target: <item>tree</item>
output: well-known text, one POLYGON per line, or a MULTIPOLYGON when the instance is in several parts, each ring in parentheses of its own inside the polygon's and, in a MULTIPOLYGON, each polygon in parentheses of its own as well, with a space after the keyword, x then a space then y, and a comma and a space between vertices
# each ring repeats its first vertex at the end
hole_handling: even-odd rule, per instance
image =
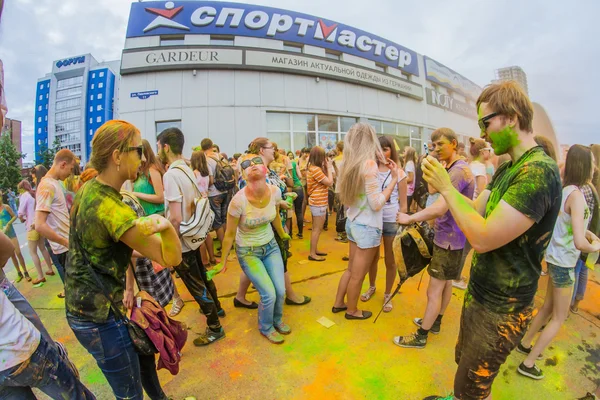
POLYGON ((0 188, 5 189, 12 189, 16 191, 18 183, 22 180, 20 167, 18 163, 20 159, 24 158, 24 154, 18 152, 11 139, 10 131, 6 131, 0 135, 0 188))
POLYGON ((36 164, 40 164, 44 165, 47 169, 51 168, 54 158, 55 154, 61 149, 61 144, 60 139, 56 136, 52 145, 51 149, 46 146, 48 145, 42 144, 36 156, 36 164))

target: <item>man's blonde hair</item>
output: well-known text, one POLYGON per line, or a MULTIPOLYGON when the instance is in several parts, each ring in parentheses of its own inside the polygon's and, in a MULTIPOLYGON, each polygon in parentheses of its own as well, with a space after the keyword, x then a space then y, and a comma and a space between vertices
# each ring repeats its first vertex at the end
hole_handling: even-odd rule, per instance
POLYGON ((533 132, 533 106, 527 95, 520 85, 515 81, 508 81, 486 86, 476 102, 478 111, 481 103, 488 103, 492 111, 509 118, 516 116, 521 130, 527 132, 533 132))

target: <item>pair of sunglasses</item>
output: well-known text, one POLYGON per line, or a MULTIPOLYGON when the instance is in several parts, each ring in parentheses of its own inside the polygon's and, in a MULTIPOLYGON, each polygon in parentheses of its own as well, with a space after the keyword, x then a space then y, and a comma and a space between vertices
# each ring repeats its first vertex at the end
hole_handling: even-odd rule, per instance
POLYGON ((137 151, 139 157, 141 160, 143 153, 143 146, 140 146, 136 147, 128 147, 124 149, 125 152, 136 151, 137 151))
POLYGON ((251 166, 252 164, 257 165, 262 165, 263 163, 262 158, 260 157, 256 157, 249 160, 244 160, 240 165, 243 170, 244 170, 251 166))
POLYGON ((482 131, 486 131, 489 126, 490 122, 489 122, 493 117, 500 115, 496 111, 485 116, 478 120, 478 124, 481 130, 482 131))

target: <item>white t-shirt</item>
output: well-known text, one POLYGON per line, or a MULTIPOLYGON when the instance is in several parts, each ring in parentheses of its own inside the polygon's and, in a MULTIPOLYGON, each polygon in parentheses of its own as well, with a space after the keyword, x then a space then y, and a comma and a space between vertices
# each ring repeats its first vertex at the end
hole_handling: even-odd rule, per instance
POLYGON ((477 186, 477 177, 479 176, 483 176, 487 179, 486 168, 485 164, 482 163, 478 161, 472 161, 469 165, 469 167, 475 179, 475 186, 473 195, 473 199, 477 198, 479 194, 477 186))
POLYGON ((413 174, 413 181, 407 185, 407 196, 412 196, 414 192, 415 186, 415 165, 413 161, 408 161, 404 169, 407 176, 411 171, 413 174))
MULTIPOLYGON (((65 194, 65 190, 59 181, 47 176, 40 181, 36 193, 36 211, 41 211, 49 213, 47 219, 47 223, 50 228, 59 235, 67 239, 69 238, 70 220, 65 194)), ((52 241, 49 241, 54 254, 58 255, 67 252, 68 248, 52 241)))
POLYGON ((208 193, 209 184, 210 180, 210 175, 204 176, 200 175, 200 173, 196 171, 194 171, 196 176, 196 181, 200 190, 201 194, 207 195, 208 193))
MULTIPOLYGON (((208 156, 207 154, 206 158, 209 171, 209 176, 211 176, 214 178, 216 172, 217 162, 214 157, 216 157, 216 155, 212 156, 214 155, 208 156)), ((208 187, 208 197, 212 197, 217 196, 226 192, 219 191, 213 184, 208 187)))
MULTIPOLYGON (((563 188, 561 207, 553 232, 551 239, 546 251, 545 256, 545 261, 560 267, 569 268, 574 268, 581 253, 575 246, 571 214, 565 213, 565 205, 570 195, 574 192, 579 190, 578 186, 572 185, 563 188)), ((591 214, 586 202, 585 204, 584 215, 583 233, 585 233, 591 214)))
MULTIPOLYGON (((399 211, 399 200, 398 185, 397 183, 394 187, 389 199, 386 203, 383 208, 383 223, 396 223, 396 216, 399 211)), ((391 175, 389 171, 384 172, 378 171, 378 180, 383 192, 391 182, 391 175)), ((406 173, 401 169, 399 169, 399 175, 398 184, 402 180, 407 178, 406 173)))
POLYGON ((259 208, 252 205, 246 196, 246 188, 238 191, 231 201, 228 209, 228 213, 235 217, 239 218, 239 222, 236 234, 236 244, 239 246, 261 246, 270 242, 275 237, 270 223, 276 218, 276 205, 281 199, 281 192, 278 186, 272 185, 267 185, 271 192, 271 198, 269 204, 263 208, 259 208))
POLYGON ((0 371, 4 371, 17 365, 29 359, 36 350, 40 342, 40 333, 29 320, 20 313, 11 302, 6 295, 3 290, 0 290, 0 371))
MULTIPOLYGON (((169 202, 181 203, 182 211, 182 221, 188 221, 191 217, 193 213, 193 201, 198 195, 198 190, 195 186, 195 176, 192 170, 187 165, 184 160, 180 159, 172 163, 163 177, 165 211, 166 219, 170 217, 169 202), (186 175, 184 175, 184 170, 186 175)), ((182 240, 182 253, 192 251, 182 240)))

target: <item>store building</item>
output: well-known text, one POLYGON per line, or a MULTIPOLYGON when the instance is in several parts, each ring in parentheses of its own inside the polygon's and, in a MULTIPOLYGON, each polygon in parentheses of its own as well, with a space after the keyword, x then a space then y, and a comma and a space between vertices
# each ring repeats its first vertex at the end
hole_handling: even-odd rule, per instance
POLYGON ((83 165, 88 161, 91 150, 91 140, 96 129, 106 121, 112 119, 115 114, 114 101, 116 97, 119 66, 119 61, 100 63, 90 54, 57 60, 53 63, 52 72, 37 80, 34 131, 35 142, 34 147, 36 155, 45 148, 51 147, 56 137, 60 140, 61 148, 67 148, 73 151, 81 160, 83 165))
POLYGON ((144 137, 153 142, 160 131, 169 126, 179 126, 186 136, 185 155, 205 137, 210 137, 227 154, 244 150, 254 137, 267 136, 282 148, 292 150, 314 145, 332 148, 356 121, 369 121, 378 133, 396 136, 399 146, 411 145, 420 151, 434 129, 443 126, 452 127, 465 142, 469 136, 478 135, 475 102, 481 89, 468 79, 432 59, 386 39, 337 22, 296 12, 247 4, 195 1, 132 3, 121 64, 119 115, 139 127, 144 137))

